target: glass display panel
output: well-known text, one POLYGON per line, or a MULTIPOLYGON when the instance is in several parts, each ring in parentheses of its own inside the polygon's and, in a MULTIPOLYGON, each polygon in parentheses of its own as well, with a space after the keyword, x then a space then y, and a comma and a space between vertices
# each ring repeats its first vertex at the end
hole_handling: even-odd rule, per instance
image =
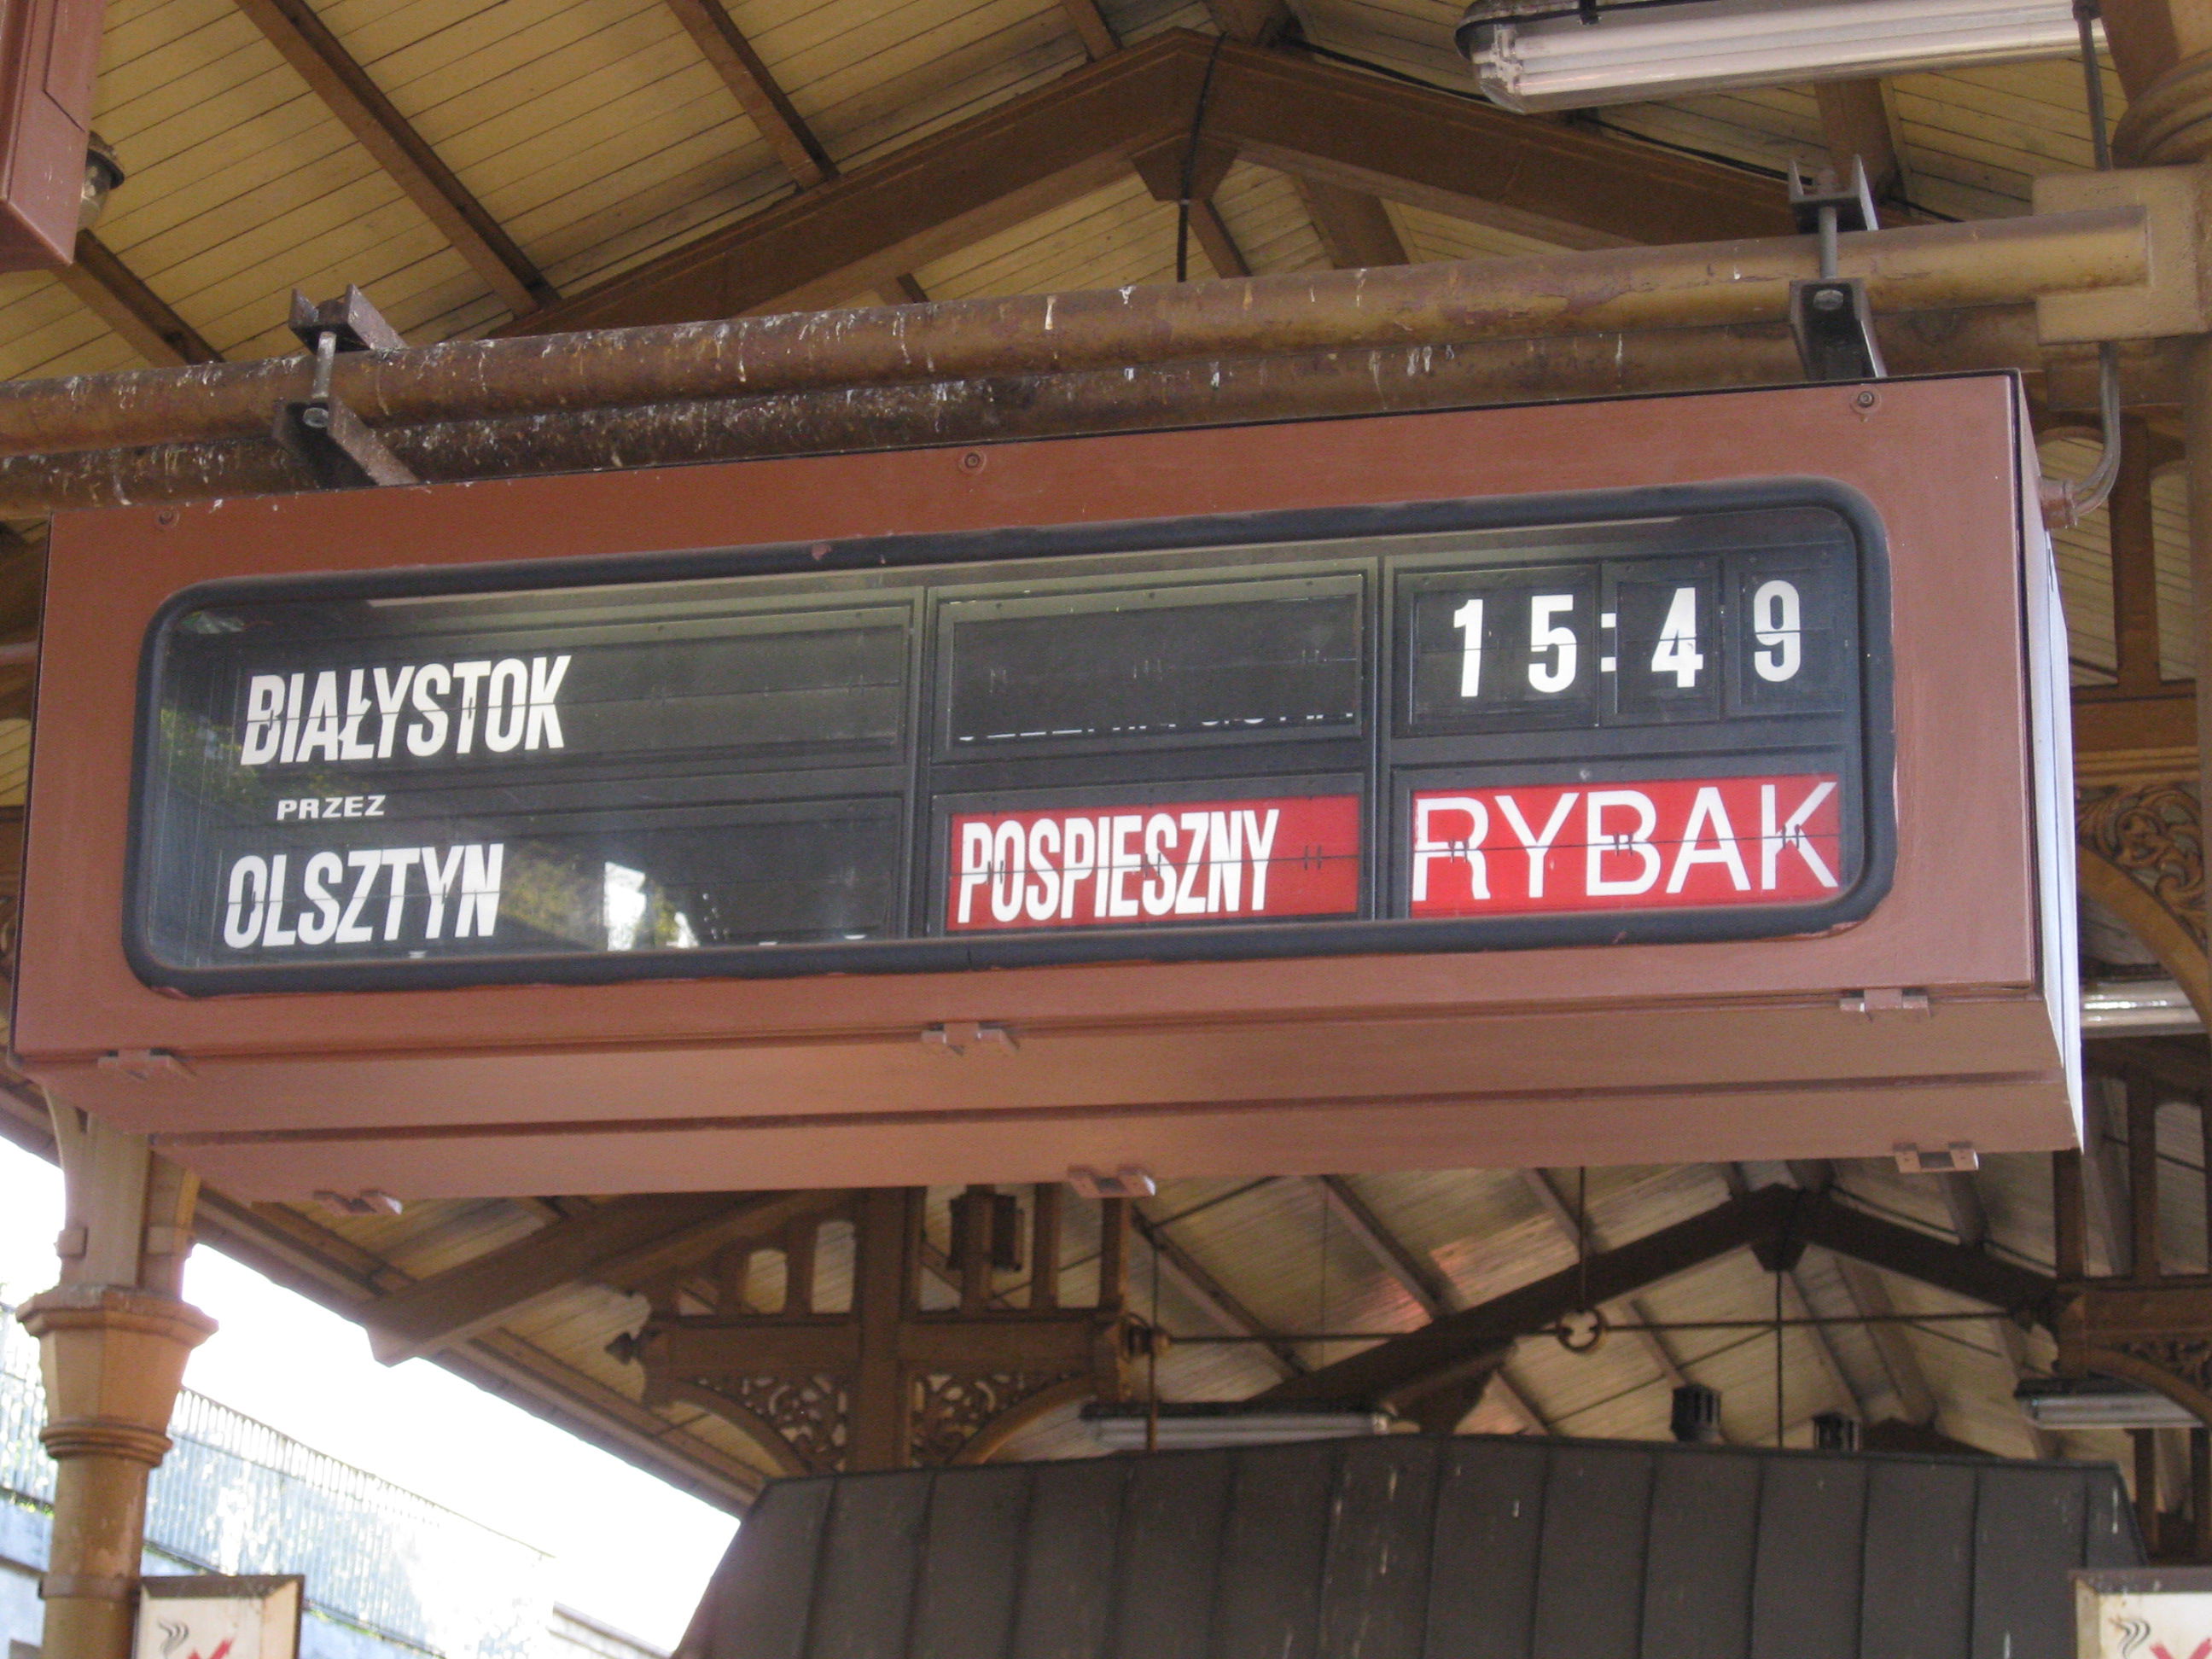
POLYGON ((1841 488, 1800 482, 1571 503, 1469 501, 1030 532, 1024 544, 913 538, 816 548, 212 584, 177 596, 149 633, 126 944, 142 978, 191 993, 685 975, 916 970, 1037 961, 1437 949, 1802 932, 1863 915, 1887 884, 1890 842, 1886 568, 1872 511, 1841 488))

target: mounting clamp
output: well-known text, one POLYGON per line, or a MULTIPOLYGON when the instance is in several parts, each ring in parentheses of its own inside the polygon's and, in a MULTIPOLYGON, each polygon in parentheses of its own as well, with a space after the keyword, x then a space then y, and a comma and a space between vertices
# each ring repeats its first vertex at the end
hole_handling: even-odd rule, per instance
POLYGON ((315 356, 313 381, 307 398, 280 401, 276 405, 272 436, 325 489, 417 483, 419 480, 363 421, 331 392, 334 357, 338 351, 381 351, 404 348, 404 339, 384 319, 356 287, 349 285, 342 297, 316 305, 295 289, 289 326, 315 356))
POLYGON ((1849 185, 1839 185, 1832 170, 1823 168, 1809 187, 1793 161, 1790 179, 1790 202, 1800 233, 1819 235, 1820 276, 1812 281, 1795 281, 1790 284, 1790 323, 1805 374, 1811 381, 1831 381, 1885 378, 1886 372, 1874 331, 1864 280, 1838 276, 1838 234, 1879 228, 1877 216, 1863 163, 1854 156, 1849 185))

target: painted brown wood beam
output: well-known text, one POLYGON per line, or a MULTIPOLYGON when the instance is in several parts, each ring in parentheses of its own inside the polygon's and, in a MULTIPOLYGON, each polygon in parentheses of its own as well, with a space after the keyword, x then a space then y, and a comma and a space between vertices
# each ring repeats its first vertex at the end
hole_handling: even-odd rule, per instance
POLYGON ((1777 1235, 1799 1206, 1800 1194, 1789 1188, 1771 1188, 1727 1203, 1471 1308, 1276 1386, 1260 1397, 1267 1401, 1356 1400, 1382 1406, 1431 1390, 1490 1361, 1500 1347, 1527 1334, 1548 1328, 1581 1305, 1585 1284, 1589 1302, 1600 1306, 1777 1235))
POLYGON ((560 297, 539 270, 377 86, 305 0, 236 0, 237 4, 359 142, 517 316, 531 312, 560 297))
POLYGON ((1455 1285, 1440 1269, 1403 1242, 1344 1176, 1328 1176, 1316 1178, 1321 1194, 1330 1212, 1431 1320, 1443 1317, 1464 1305, 1455 1285))
POLYGON ((1095 0, 1060 0, 1062 9, 1089 58, 1095 60, 1104 58, 1120 49, 1121 43, 1095 0))
POLYGON ((55 272, 64 285, 149 362, 159 365, 188 365, 223 362, 223 355, 181 318, 119 258, 88 230, 79 232, 74 264, 55 272))
POLYGON ((1819 82, 1814 88, 1830 161, 1846 179, 1855 155, 1863 165, 1877 202, 1901 190, 1904 176, 1894 120, 1885 82, 1877 77, 1819 82))
MULTIPOLYGON (((528 333, 704 319, 831 304, 1108 184, 1143 149, 1185 137, 1212 40, 1180 29, 1126 49, 638 267, 504 330, 528 333)), ((1784 195, 1765 179, 1616 137, 1525 117, 1234 41, 1221 47, 1206 121, 1206 136, 1248 159, 1302 176, 1446 212, 1480 216, 1494 208, 1576 223, 1604 236, 1651 242, 1794 234, 1784 195)))
POLYGON ((411 1285, 362 1311, 374 1355, 385 1364, 398 1364, 488 1330, 540 1297, 582 1279, 600 1279, 626 1289, 685 1264, 684 1260, 747 1237, 770 1239, 796 1216, 817 1212, 836 1200, 822 1194, 802 1192, 763 1194, 716 1193, 638 1195, 615 1199, 411 1285))
POLYGON ((1188 52, 1173 33, 1099 61, 670 252, 502 331, 534 333, 725 318, 770 309, 804 309, 837 303, 856 290, 881 288, 927 263, 1115 181, 1135 150, 1182 131, 1203 70, 1202 56, 1188 52))
POLYGON ((1234 144, 1245 160, 1447 214, 1488 220, 1500 209, 1643 244, 1789 234, 1792 227, 1784 194, 1771 182, 1725 167, 1560 122, 1511 114, 1478 100, 1392 82, 1284 52, 1231 44, 1222 51, 1206 120, 1206 131, 1234 144))
POLYGON ((1321 180, 1293 175, 1293 182, 1332 264, 1340 269, 1408 264, 1408 255, 1384 204, 1375 196, 1321 180))
POLYGON ((793 180, 803 187, 816 185, 836 176, 834 163, 720 0, 663 0, 735 96, 793 180))

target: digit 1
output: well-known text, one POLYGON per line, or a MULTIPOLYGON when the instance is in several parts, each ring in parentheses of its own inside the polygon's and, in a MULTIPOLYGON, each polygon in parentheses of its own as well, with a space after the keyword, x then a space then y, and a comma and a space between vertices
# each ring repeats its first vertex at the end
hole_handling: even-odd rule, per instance
POLYGON ((1482 641, 1485 602, 1480 598, 1467 600, 1453 615, 1452 625, 1464 635, 1460 694, 1462 698, 1474 698, 1479 695, 1482 659, 1482 641))

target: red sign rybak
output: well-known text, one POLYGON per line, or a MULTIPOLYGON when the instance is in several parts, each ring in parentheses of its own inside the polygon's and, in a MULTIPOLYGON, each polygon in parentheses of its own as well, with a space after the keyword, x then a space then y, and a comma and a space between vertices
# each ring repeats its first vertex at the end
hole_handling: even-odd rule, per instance
POLYGON ((1415 917, 1798 903, 1824 899, 1838 890, 1842 862, 1838 779, 1824 774, 1611 782, 1416 793, 1412 799, 1411 914, 1415 917))
POLYGON ((1127 808, 1067 808, 1031 812, 960 815, 951 820, 947 931, 1152 925, 1179 921, 1351 915, 1358 908, 1360 861, 1359 799, 1350 794, 1189 802, 1127 808))

